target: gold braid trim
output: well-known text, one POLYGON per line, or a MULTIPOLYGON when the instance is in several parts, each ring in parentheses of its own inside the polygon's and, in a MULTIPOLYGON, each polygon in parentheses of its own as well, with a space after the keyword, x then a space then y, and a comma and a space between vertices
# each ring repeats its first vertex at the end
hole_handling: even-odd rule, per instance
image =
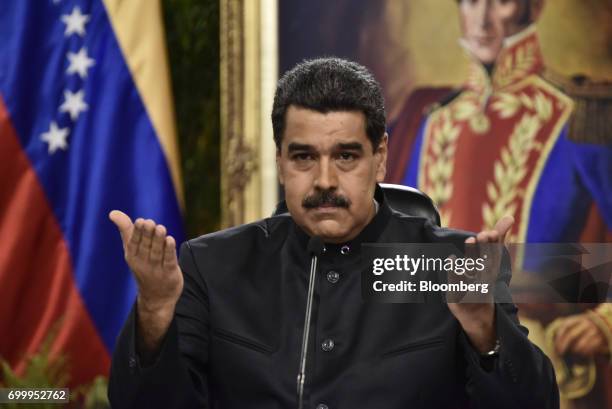
POLYGON ((532 68, 536 62, 536 49, 537 51, 536 45, 532 42, 529 42, 517 48, 515 53, 508 54, 495 68, 493 75, 493 82, 496 88, 502 88, 514 82, 518 79, 525 77, 532 68))
MULTIPOLYGON (((453 186, 452 187, 451 178, 454 166, 454 156, 456 149, 456 144, 460 130, 458 126, 453 126, 447 108, 434 113, 435 117, 433 122, 436 126, 433 130, 431 144, 432 160, 428 162, 426 172, 428 182, 425 190, 430 197, 439 208, 442 208, 446 202, 451 198, 453 186)), ((449 225, 451 215, 449 211, 445 211, 442 209, 440 210, 442 225, 449 225)))
POLYGON ((545 340, 551 361, 554 367, 560 394, 563 399, 578 399, 588 394, 593 388, 596 378, 596 367, 593 358, 589 359, 586 364, 578 364, 568 365, 566 361, 560 356, 555 353, 554 341, 557 332, 564 319, 560 318, 552 322, 545 330, 545 340))
MULTIPOLYGON (((552 116, 552 102, 542 92, 537 92, 533 98, 524 93, 517 95, 502 92, 496 102, 492 104, 492 108, 497 111, 501 118, 509 118, 515 115, 520 107, 523 106, 534 113, 525 113, 516 124, 506 146, 501 149, 500 158, 494 164, 494 179, 487 183, 487 194, 488 202, 482 205, 483 229, 492 229, 500 218, 507 214, 514 215, 518 205, 516 199, 522 197, 524 193, 518 187, 527 174, 526 163, 532 151, 541 151, 542 145, 535 139, 543 124, 552 116)), ((515 238, 509 237, 512 242, 515 238)))
POLYGON ((449 209, 443 209, 444 204, 452 197, 453 186, 451 178, 454 168, 454 156, 460 131, 459 122, 467 122, 474 132, 483 133, 489 130, 489 120, 482 112, 479 106, 477 94, 472 91, 464 91, 459 98, 449 105, 432 112, 430 122, 431 151, 431 156, 425 167, 428 182, 423 185, 422 190, 427 193, 438 207, 443 227, 450 224, 452 213, 449 209), (458 123, 453 124, 454 120, 458 123))
POLYGON ((586 311, 589 317, 593 323, 597 326, 607 339, 608 343, 608 353, 611 366, 612 364, 612 329, 607 319, 612 315, 612 311, 609 311, 609 308, 601 308, 601 306, 595 310, 588 310, 586 311))
POLYGON ((595 310, 607 323, 610 327, 612 330, 612 303, 606 302, 605 303, 601 303, 595 310))
POLYGON ((527 174, 526 163, 532 150, 538 150, 542 148, 534 139, 542 125, 540 119, 535 115, 525 114, 515 126, 508 143, 501 151, 501 158, 494 163, 494 180, 487 183, 487 191, 488 203, 484 203, 482 209, 482 215, 484 223, 484 229, 492 229, 500 218, 507 214, 514 215, 517 209, 516 198, 522 196, 523 192, 519 191, 518 186, 527 174))

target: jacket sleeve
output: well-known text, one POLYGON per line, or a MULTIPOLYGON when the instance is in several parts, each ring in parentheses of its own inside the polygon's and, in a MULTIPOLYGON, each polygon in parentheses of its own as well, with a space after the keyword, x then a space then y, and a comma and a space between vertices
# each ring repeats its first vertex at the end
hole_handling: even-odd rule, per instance
POLYGON ((134 306, 119 336, 113 355, 108 393, 110 402, 114 409, 131 408, 208 408, 207 372, 208 352, 208 303, 206 285, 196 266, 190 245, 186 242, 181 246, 179 261, 184 278, 183 292, 177 304, 174 317, 163 341, 160 351, 152 364, 147 367, 141 366, 136 347, 137 331, 137 310, 134 306))
POLYGON ((492 365, 485 365, 481 356, 472 346, 465 333, 461 333, 459 338, 467 363, 467 392, 474 408, 554 409, 559 407, 559 394, 553 367, 547 356, 527 338, 528 330, 519 323, 516 306, 512 303, 508 285, 511 277, 510 258, 506 252, 502 262, 502 270, 496 283, 495 294, 495 322, 497 338, 500 343, 499 355, 492 361, 492 365))

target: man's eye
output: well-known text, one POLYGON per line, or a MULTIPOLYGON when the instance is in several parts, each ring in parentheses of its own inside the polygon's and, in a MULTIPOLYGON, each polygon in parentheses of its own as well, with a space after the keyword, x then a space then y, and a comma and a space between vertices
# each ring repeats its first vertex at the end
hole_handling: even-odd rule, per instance
POLYGON ((343 152, 338 155, 338 158, 343 161, 351 161, 355 159, 356 159, 356 155, 352 153, 348 152, 343 152))
POLYGON ((293 160, 298 161, 305 161, 312 160, 313 158, 312 154, 308 153, 297 153, 292 156, 293 160))

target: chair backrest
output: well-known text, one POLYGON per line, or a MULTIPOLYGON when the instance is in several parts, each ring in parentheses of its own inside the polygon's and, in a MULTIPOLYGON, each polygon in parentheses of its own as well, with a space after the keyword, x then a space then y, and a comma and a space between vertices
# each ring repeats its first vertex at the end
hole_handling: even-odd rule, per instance
MULTIPOLYGON (((393 184, 381 183, 380 185, 385 194, 386 199, 390 207, 395 210, 410 216, 415 216, 427 218, 433 223, 440 226, 440 216, 432 200, 425 194, 417 189, 406 186, 393 184)), ((277 215, 289 212, 284 200, 279 202, 273 215, 277 215)))
POLYGON ((441 223, 439 213, 432 200, 426 194, 415 188, 402 185, 382 183, 380 185, 384 192, 388 203, 392 209, 410 216, 417 216, 426 218, 439 227, 441 223))

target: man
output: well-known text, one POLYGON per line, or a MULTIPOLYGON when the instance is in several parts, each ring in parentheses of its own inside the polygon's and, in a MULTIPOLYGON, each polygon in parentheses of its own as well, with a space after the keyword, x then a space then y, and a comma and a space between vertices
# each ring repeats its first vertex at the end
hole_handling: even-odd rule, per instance
MULTIPOLYGON (((108 396, 114 408, 137 407, 284 408, 297 407, 296 388, 310 261, 306 248, 310 237, 320 236, 326 244, 320 259, 308 357, 304 408, 439 408, 488 407, 557 408, 558 396, 550 362, 527 338, 516 317, 516 309, 512 304, 496 305, 492 298, 480 304, 368 304, 361 298, 361 243, 428 242, 445 232, 422 219, 392 212, 376 184, 384 179, 387 153, 384 105, 380 86, 363 66, 332 57, 303 62, 284 75, 277 87, 272 116, 279 178, 284 187, 289 213, 197 238, 183 244, 177 264, 174 240, 154 221, 137 219, 133 225, 128 216, 115 210, 110 216, 121 232, 127 261, 135 275, 139 289, 138 300, 119 338, 113 360, 108 396)), ((503 217, 495 228, 466 239, 467 243, 501 243, 513 220, 503 217)), ((507 292, 507 271, 496 282, 498 292, 507 292)))
MULTIPOLYGON (((516 243, 609 242, 612 237, 612 155, 610 107, 603 109, 601 105, 610 104, 612 85, 596 87, 583 79, 582 84, 559 83, 577 96, 576 103, 551 83, 552 75, 545 70, 534 25, 543 8, 543 0, 458 0, 463 45, 472 59, 470 75, 462 89, 442 98, 422 119, 423 106, 440 97, 440 90, 417 90, 406 104, 410 110, 403 113, 393 130, 390 145, 390 181, 417 187, 429 195, 440 208, 443 225, 475 231, 492 227, 502 214, 511 214, 517 221, 508 234, 510 241, 516 243), (573 113, 574 104, 581 109, 573 113)), ((554 345, 546 352, 560 356, 601 359, 605 371, 612 341, 612 310, 605 305, 585 312, 573 305, 539 311, 532 310, 530 316, 539 320, 533 325, 532 337, 545 341, 543 326, 548 326, 557 314, 572 315, 547 327, 554 345)), ((594 386, 593 371, 583 369, 559 372, 561 395, 575 400, 586 396, 594 386), (582 381, 573 379, 573 374, 580 374, 582 381)), ((592 397, 585 397, 584 407, 606 407, 601 398, 597 404, 592 397)), ((599 379, 595 388, 605 389, 605 379, 599 379)))

